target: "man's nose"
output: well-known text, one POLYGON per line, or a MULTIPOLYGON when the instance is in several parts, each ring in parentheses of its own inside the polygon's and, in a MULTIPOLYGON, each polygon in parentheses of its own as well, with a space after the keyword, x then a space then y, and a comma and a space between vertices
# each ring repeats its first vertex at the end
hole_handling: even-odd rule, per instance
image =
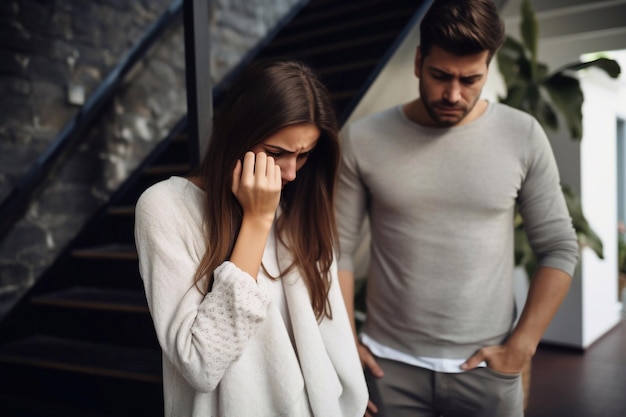
POLYGON ((447 101, 451 103, 455 103, 459 101, 461 96, 461 89, 460 84, 456 81, 450 81, 446 86, 444 92, 444 96, 443 98, 447 101))

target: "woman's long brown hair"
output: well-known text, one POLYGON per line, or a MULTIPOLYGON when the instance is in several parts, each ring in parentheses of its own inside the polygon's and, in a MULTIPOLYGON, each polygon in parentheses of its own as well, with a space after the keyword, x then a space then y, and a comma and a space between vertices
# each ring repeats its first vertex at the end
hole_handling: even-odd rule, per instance
POLYGON ((293 264, 281 271, 283 275, 294 268, 298 268, 308 288, 316 318, 332 317, 328 300, 331 266, 337 241, 337 233, 333 207, 337 173, 340 160, 338 130, 332 102, 326 89, 309 67, 297 61, 279 60, 275 61, 262 61, 249 66, 231 86, 215 117, 210 144, 198 173, 206 193, 204 218, 206 251, 196 271, 195 284, 204 293, 210 292, 214 270, 230 256, 242 222, 242 208, 231 190, 233 168, 246 152, 282 128, 292 125, 306 123, 314 124, 320 131, 318 143, 294 181, 287 184, 282 191, 280 205, 282 213, 276 223, 277 236, 292 254, 293 264))

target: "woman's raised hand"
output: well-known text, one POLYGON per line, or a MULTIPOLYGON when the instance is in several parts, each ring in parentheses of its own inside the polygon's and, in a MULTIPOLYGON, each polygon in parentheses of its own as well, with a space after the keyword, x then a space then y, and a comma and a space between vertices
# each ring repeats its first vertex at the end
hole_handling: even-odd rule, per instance
POLYGON ((248 151, 244 156, 243 163, 238 161, 233 172, 232 191, 243 208, 244 216, 257 218, 261 220, 266 220, 273 221, 280 198, 282 185, 281 170, 272 157, 262 152, 255 155, 252 151, 248 151))

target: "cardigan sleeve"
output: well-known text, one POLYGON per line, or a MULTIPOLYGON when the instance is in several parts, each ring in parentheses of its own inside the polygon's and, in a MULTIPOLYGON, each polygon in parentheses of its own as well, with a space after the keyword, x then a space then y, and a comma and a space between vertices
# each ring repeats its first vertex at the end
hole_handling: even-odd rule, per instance
MULTIPOLYGON (((143 193, 136 205, 135 238, 139 259, 139 267, 158 340, 165 356, 196 391, 209 392, 215 389, 230 365, 240 357, 247 343, 255 334, 266 316, 270 301, 269 293, 249 275, 227 260, 215 270, 213 289, 205 296, 196 287, 193 280, 195 272, 204 252, 201 212, 199 208, 201 199, 194 199, 190 196, 180 195, 169 187, 158 184, 143 193)), ((201 289, 207 284, 200 282, 201 289)))

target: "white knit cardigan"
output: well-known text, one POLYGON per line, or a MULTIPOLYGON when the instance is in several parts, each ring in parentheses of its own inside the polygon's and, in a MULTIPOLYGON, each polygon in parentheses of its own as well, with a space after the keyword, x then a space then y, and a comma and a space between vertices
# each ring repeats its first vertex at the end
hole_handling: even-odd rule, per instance
MULTIPOLYGON (((163 384, 166 416, 229 417, 362 417, 365 411, 368 394, 346 311, 337 281, 336 265, 333 266, 332 283, 329 295, 333 319, 325 319, 318 323, 312 310, 308 291, 297 270, 282 279, 289 315, 292 322, 295 350, 278 307, 272 299, 268 286, 254 279, 230 262, 225 262, 216 269, 213 290, 205 297, 194 287, 193 276, 205 249, 202 233, 202 213, 204 193, 185 178, 173 177, 151 187, 142 194, 136 206, 135 240, 139 256, 139 266, 156 332, 163 354, 163 384)), ((289 255, 281 244, 276 249, 278 264, 289 265, 289 255)))

